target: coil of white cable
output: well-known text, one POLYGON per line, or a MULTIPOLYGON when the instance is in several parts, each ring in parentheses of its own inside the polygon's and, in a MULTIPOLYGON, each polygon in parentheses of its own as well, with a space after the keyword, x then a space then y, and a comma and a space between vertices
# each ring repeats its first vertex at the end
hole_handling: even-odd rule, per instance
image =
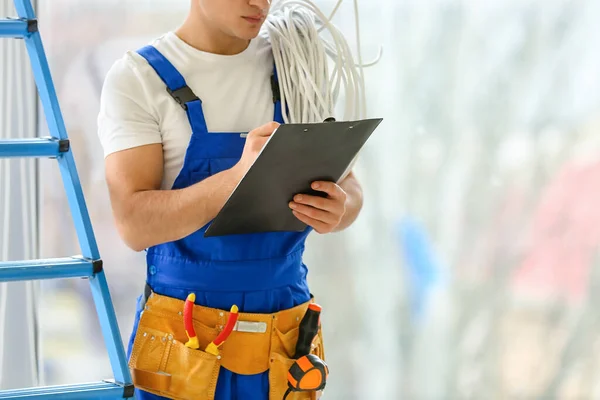
POLYGON ((260 34, 270 41, 278 74, 282 110, 285 123, 317 123, 333 116, 342 88, 345 95, 344 113, 340 120, 352 120, 366 117, 366 106, 363 67, 375 64, 381 56, 381 50, 376 60, 363 66, 361 54, 357 0, 354 0, 355 19, 359 62, 355 63, 353 54, 343 34, 331 21, 343 0, 339 0, 329 18, 311 0, 280 0, 274 3, 260 34), (322 36, 322 31, 328 31, 331 41, 322 36), (329 70, 329 62, 333 63, 331 74, 329 70))

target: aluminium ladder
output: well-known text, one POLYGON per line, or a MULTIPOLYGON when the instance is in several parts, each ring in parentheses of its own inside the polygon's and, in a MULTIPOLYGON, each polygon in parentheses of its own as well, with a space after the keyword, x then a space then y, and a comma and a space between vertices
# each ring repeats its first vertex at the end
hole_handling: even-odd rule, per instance
POLYGON ((0 140, 0 158, 25 157, 49 157, 57 160, 74 222, 82 255, 65 258, 11 262, 0 262, 0 281, 17 281, 81 277, 89 280, 101 328, 114 376, 114 380, 82 384, 40 387, 0 391, 0 399, 113 399, 134 398, 134 391, 113 305, 83 194, 51 75, 38 27, 35 13, 30 0, 13 0, 19 18, 0 19, 0 38, 11 38, 24 39, 32 67, 34 78, 45 115, 51 137, 47 138, 16 139, 0 140))

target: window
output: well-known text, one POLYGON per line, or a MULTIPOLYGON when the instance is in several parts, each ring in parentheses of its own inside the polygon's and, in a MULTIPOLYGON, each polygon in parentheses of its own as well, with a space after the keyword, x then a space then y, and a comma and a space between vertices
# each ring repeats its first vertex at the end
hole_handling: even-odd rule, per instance
MULTIPOLYGON (((328 390, 332 398, 476 398, 479 393, 492 393, 496 397, 583 397, 597 392, 596 362, 600 327, 594 322, 600 231, 598 179, 600 158, 600 59, 597 55, 600 7, 596 0, 584 0, 575 5, 561 1, 457 2, 388 1, 360 2, 364 62, 374 59, 381 44, 384 50, 382 62, 366 70, 370 116, 382 116, 386 120, 367 146, 356 168, 367 196, 363 213, 353 228, 339 235, 310 237, 306 259, 312 289, 324 307, 327 353, 332 375, 328 390)), ((41 28, 111 290, 124 341, 129 337, 136 298, 144 286, 144 255, 131 252, 120 241, 114 229, 104 180, 102 155, 96 134, 98 101, 105 71, 125 52, 178 25, 187 11, 187 2, 149 1, 57 0, 40 4, 41 28)), ((40 314, 46 384, 71 383, 108 377, 111 372, 86 281, 52 281, 43 285, 40 314)), ((42 257, 63 256, 79 252, 56 165, 44 160, 40 164, 40 244, 42 257)), ((354 44, 352 2, 346 1, 335 21, 354 44)), ((334 1, 321 2, 324 10, 332 9, 334 1)))

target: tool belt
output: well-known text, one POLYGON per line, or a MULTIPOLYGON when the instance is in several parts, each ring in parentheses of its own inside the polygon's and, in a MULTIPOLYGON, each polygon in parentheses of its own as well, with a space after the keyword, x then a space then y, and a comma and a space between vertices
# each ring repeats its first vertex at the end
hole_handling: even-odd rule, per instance
MULTIPOLYGON (((174 399, 214 400, 220 367, 237 374, 250 375, 262 373, 268 370, 270 387, 269 400, 282 400, 288 387, 287 382, 288 371, 294 362, 293 357, 298 336, 300 322, 307 310, 309 302, 290 309, 272 314, 239 313, 236 328, 223 344, 217 356, 202 350, 218 335, 225 325, 229 312, 197 305, 193 305, 193 325, 201 348, 197 350, 185 346, 187 339, 183 318, 184 301, 152 293, 148 299, 139 321, 129 362, 129 366, 135 387, 157 395, 174 399)), ((321 328, 313 341, 311 353, 325 360, 321 328)), ((314 392, 296 392, 288 396, 288 400, 316 400, 319 394, 314 392)))

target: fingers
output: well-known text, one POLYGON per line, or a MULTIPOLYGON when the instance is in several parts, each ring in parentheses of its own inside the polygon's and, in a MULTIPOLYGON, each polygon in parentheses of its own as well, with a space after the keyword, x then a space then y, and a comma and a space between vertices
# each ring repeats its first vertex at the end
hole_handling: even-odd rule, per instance
POLYGON ((288 204, 293 213, 299 220, 312 227, 319 233, 328 233, 334 231, 341 221, 346 211, 346 193, 336 185, 325 182, 318 182, 320 183, 315 187, 329 194, 328 198, 321 197, 302 194, 294 196, 294 200, 288 204))
POLYGON ((340 219, 339 215, 332 212, 320 209, 305 205, 292 202, 290 204, 290 208, 297 213, 301 214, 310 218, 317 221, 330 225, 335 225, 339 224, 340 219))
POLYGON ((248 136, 254 136, 259 137, 257 136, 267 137, 271 135, 280 125, 279 123, 273 121, 259 127, 251 131, 248 136))
POLYGON ((317 209, 324 210, 330 212, 334 212, 340 208, 340 203, 338 199, 332 199, 316 196, 304 195, 300 194, 293 197, 293 204, 310 206, 317 209))
POLYGON ((301 221, 307 225, 311 227, 317 232, 321 234, 330 232, 334 229, 332 226, 327 224, 295 211, 292 211, 295 216, 301 221))
POLYGON ((316 190, 327 193, 331 198, 338 199, 345 199, 346 195, 345 191, 338 185, 332 182, 322 181, 318 181, 313 183, 311 187, 316 190))

